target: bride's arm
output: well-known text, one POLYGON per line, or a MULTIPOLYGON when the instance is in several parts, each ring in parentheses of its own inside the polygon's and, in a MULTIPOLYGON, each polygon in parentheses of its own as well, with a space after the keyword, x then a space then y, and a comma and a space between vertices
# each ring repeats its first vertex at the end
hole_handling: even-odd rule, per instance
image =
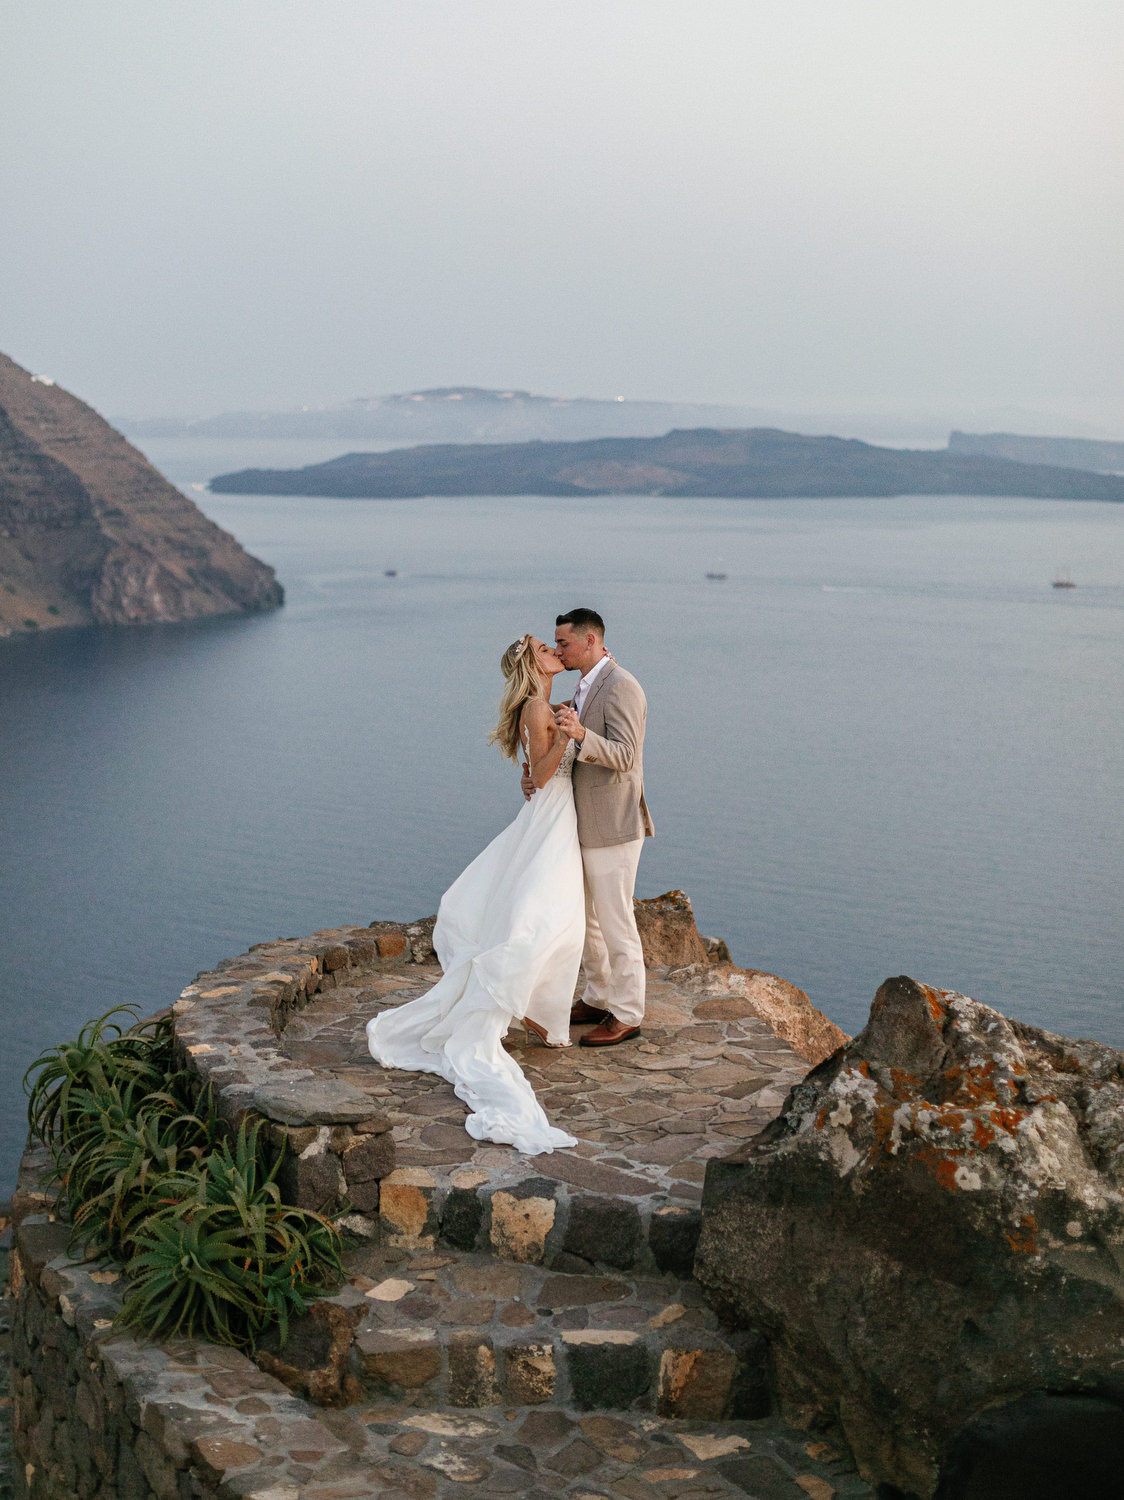
POLYGON ((552 712, 542 700, 533 700, 524 706, 521 723, 530 740, 530 765, 531 777, 536 787, 540 789, 550 781, 561 760, 567 740, 555 728, 552 712))

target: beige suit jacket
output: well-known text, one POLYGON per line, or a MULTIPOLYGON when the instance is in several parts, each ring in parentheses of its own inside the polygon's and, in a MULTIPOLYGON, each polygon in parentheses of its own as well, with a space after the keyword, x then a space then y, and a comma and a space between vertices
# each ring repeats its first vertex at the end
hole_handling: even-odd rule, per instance
POLYGON ((643 792, 643 746, 646 723, 646 698, 637 680, 615 662, 609 662, 598 674, 582 707, 581 721, 587 732, 578 748, 573 769, 573 787, 580 845, 596 848, 626 843, 655 833, 643 792))

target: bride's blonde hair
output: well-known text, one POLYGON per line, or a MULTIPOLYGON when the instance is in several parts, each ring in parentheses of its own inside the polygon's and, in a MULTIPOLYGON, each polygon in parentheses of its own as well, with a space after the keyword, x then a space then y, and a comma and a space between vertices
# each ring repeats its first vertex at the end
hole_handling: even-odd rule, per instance
POLYGON ((510 645, 501 658, 501 670, 506 680, 499 707, 499 722, 489 736, 488 744, 496 744, 507 758, 518 761, 522 748, 520 738, 520 722, 523 705, 530 699, 545 696, 543 682, 537 668, 531 633, 527 633, 519 640, 510 645))

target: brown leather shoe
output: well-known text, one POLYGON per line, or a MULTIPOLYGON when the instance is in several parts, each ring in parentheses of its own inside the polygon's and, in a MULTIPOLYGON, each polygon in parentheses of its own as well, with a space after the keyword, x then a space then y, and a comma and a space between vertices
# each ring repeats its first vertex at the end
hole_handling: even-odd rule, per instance
POLYGON ((571 1008, 570 1019, 571 1025, 577 1025, 602 1022, 610 1018, 611 1013, 607 1010, 589 1006, 584 1000, 578 1000, 571 1008))
POLYGON ((639 1036, 641 1028, 637 1026, 630 1026, 610 1014, 608 1019, 585 1034, 580 1039, 580 1045, 594 1047, 612 1046, 639 1036))

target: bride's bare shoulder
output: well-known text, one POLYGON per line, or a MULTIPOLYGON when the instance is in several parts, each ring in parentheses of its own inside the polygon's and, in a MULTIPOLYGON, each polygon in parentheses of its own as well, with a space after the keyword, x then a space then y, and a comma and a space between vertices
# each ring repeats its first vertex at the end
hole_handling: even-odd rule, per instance
POLYGON ((534 699, 528 701, 523 707, 521 716, 523 724, 529 727, 548 723, 553 724, 553 714, 549 705, 541 699, 534 699))

